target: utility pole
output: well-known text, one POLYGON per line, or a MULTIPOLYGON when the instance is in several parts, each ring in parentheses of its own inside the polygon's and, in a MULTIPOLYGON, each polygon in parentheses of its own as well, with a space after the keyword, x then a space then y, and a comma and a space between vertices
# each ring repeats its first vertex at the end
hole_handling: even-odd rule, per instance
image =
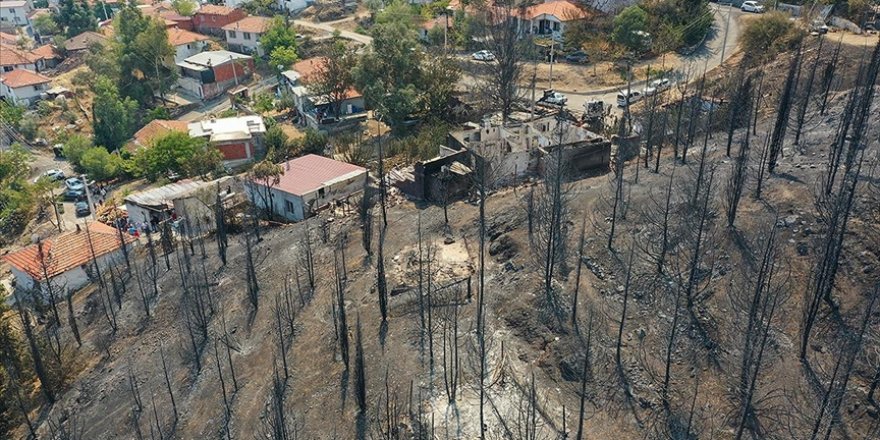
POLYGON ((95 210, 95 206, 93 202, 91 194, 91 190, 88 184, 85 174, 80 175, 80 179, 84 186, 87 198, 87 202, 89 206, 92 219, 96 221, 95 210))
POLYGON ((728 4, 728 12, 726 22, 725 29, 722 46, 721 51, 721 56, 720 65, 724 65, 724 57, 726 50, 726 46, 728 38, 728 34, 730 26, 730 17, 732 13, 732 4, 728 4))

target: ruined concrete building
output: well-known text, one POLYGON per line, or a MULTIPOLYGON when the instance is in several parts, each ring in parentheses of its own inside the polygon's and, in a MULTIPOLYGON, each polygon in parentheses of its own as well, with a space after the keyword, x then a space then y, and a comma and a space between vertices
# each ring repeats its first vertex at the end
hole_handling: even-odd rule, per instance
POLYGON ((490 174, 494 183, 499 184, 509 183, 525 176, 541 174, 546 157, 557 148, 563 148, 563 163, 567 164, 569 175, 575 176, 591 170, 607 168, 610 162, 611 144, 609 140, 582 127, 577 126, 569 120, 551 116, 527 121, 509 123, 505 125, 485 121, 480 124, 472 124, 471 128, 450 132, 447 139, 447 146, 453 149, 470 151, 474 156, 486 161, 490 164, 490 174))

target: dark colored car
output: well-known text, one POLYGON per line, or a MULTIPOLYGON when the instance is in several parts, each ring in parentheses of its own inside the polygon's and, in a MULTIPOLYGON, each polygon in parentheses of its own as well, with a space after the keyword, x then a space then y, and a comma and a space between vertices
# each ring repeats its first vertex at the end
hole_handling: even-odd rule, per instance
POLYGON ((581 51, 576 51, 565 55, 565 61, 572 63, 577 63, 581 64, 589 62, 589 56, 585 52, 581 51))
POLYGON ((79 189, 80 190, 70 189, 66 189, 63 194, 64 200, 69 201, 77 201, 85 199, 85 194, 83 190, 79 189))
POLYGON ((80 201, 75 204, 75 213, 77 217, 83 217, 88 215, 91 213, 89 205, 86 201, 80 201))

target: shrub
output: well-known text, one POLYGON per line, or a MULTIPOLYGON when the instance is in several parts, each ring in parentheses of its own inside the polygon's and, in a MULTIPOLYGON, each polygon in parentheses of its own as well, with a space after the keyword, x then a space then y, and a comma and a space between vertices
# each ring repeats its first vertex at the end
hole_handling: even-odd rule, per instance
POLYGON ((749 22, 744 29, 740 40, 746 57, 753 62, 758 62, 771 59, 781 52, 795 48, 803 37, 803 31, 798 29, 796 25, 784 14, 780 12, 769 12, 749 22))
POLYGON ((81 156, 79 166, 92 178, 99 181, 110 180, 121 176, 125 171, 124 159, 116 154, 110 154, 104 147, 92 147, 85 150, 81 156))
POLYGON ((64 146, 63 151, 64 155, 71 164, 80 172, 84 172, 80 165, 84 153, 89 149, 93 147, 93 145, 90 139, 82 135, 74 134, 63 141, 64 146))
POLYGON ((26 115, 19 121, 19 125, 18 127, 19 131, 26 139, 30 141, 34 139, 38 136, 40 128, 40 124, 36 117, 32 115, 26 115))

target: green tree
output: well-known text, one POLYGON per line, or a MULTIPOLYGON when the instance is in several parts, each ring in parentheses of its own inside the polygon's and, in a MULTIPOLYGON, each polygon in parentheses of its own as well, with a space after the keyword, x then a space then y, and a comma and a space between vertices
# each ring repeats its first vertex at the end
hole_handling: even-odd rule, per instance
POLYGON ((272 192, 272 188, 280 182, 280 177, 283 173, 282 167, 267 160, 263 160, 254 165, 250 173, 251 180, 255 183, 258 188, 254 188, 263 207, 266 218, 271 220, 274 216, 274 204, 272 192))
POLYGON ((93 147, 93 145, 90 139, 80 134, 72 134, 64 142, 63 153, 66 159, 80 172, 85 172, 79 167, 84 153, 89 149, 93 147))
POLYGON ((52 15, 48 14, 42 14, 33 19, 33 26, 36 31, 42 36, 48 36, 57 34, 61 31, 59 27, 52 15))
POLYGON ((771 59, 783 51, 795 48, 803 36, 803 31, 799 30, 795 24, 789 20, 786 14, 774 11, 764 14, 757 18, 748 22, 740 38, 741 45, 747 59, 757 62, 771 59))
MULTIPOLYGON (((177 78, 177 68, 174 64, 175 49, 170 45, 164 23, 152 17, 147 17, 133 4, 128 4, 118 13, 114 23, 117 38, 112 51, 115 66, 110 66, 114 73, 118 71, 117 82, 120 92, 125 96, 133 98, 143 107, 157 95, 163 96, 175 85, 177 78)), ((102 55, 106 56, 106 51, 102 55)))
POLYGON ((454 90, 460 76, 460 70, 455 59, 450 56, 441 54, 427 57, 422 67, 422 107, 430 119, 450 121, 454 115, 448 110, 453 99, 454 90))
POLYGON ((183 16, 190 16, 194 15, 198 8, 198 4, 192 0, 172 0, 171 4, 173 9, 179 14, 183 16))
POLYGON ((420 90, 421 64, 424 54, 420 49, 421 45, 411 14, 410 5, 399 0, 395 0, 376 16, 376 24, 371 31, 374 41, 368 52, 363 55, 354 73, 355 81, 368 104, 373 106, 379 113, 383 121, 397 133, 403 132, 405 119, 418 109, 420 90))
POLYGON ((330 105, 332 114, 338 116, 341 112, 341 104, 354 84, 353 71, 357 65, 357 56, 355 50, 346 46, 338 31, 335 31, 331 42, 330 49, 319 68, 315 79, 310 86, 311 92, 316 95, 324 97, 330 105))
POLYGON ((136 102, 128 97, 122 98, 116 86, 108 77, 100 76, 94 88, 95 95, 93 103, 93 122, 94 142, 98 145, 102 145, 110 149, 116 149, 122 146, 133 134, 135 126, 136 113, 138 106, 136 102))
POLYGON ((272 54, 278 48, 282 47, 291 49, 296 53, 297 47, 296 34, 285 18, 281 16, 276 16, 271 19, 268 29, 264 33, 260 40, 260 44, 266 54, 272 54))
POLYGON ((60 27, 69 38, 80 34, 86 31, 93 31, 97 29, 97 19, 93 13, 91 8, 86 0, 80 0, 78 3, 73 0, 61 0, 59 8, 53 19, 60 27))
POLYGON ((267 157, 271 160, 278 161, 286 159, 289 155, 292 144, 288 136, 283 130, 280 125, 276 124, 268 128, 263 138, 263 143, 269 153, 267 157))
POLYGON ((298 142, 297 155, 303 156, 301 155, 314 154, 323 155, 329 141, 329 139, 327 135, 316 130, 309 128, 305 130, 305 136, 297 140, 298 142))
POLYGON ((30 155, 21 145, 16 143, 8 149, 0 149, 0 240, 17 236, 28 222, 33 217, 37 199, 33 186, 27 180, 30 169, 29 165, 30 155))
POLYGON ((276 47, 269 55, 269 63, 278 74, 290 68, 291 65, 298 60, 298 56, 295 47, 285 46, 276 47))
POLYGON ((125 169, 124 159, 119 154, 112 154, 102 147, 91 147, 83 152, 79 163, 84 172, 88 174, 91 178, 101 181, 110 180, 114 178, 119 177, 124 173, 125 169))
POLYGON ((171 132, 154 140, 149 147, 139 149, 136 153, 133 162, 135 173, 152 181, 169 174, 175 174, 183 176, 204 176, 217 169, 220 165, 222 158, 218 150, 209 145, 204 138, 194 138, 185 133, 177 132, 171 132))
POLYGON ((8 102, 4 100, 0 100, 0 121, 4 122, 17 129, 24 115, 26 109, 24 107, 8 102))
POLYGON ((626 8, 613 19, 614 28, 611 36, 613 41, 618 44, 624 46, 633 51, 641 51, 645 49, 645 40, 642 33, 646 31, 648 20, 648 13, 639 6, 634 5, 626 8))

